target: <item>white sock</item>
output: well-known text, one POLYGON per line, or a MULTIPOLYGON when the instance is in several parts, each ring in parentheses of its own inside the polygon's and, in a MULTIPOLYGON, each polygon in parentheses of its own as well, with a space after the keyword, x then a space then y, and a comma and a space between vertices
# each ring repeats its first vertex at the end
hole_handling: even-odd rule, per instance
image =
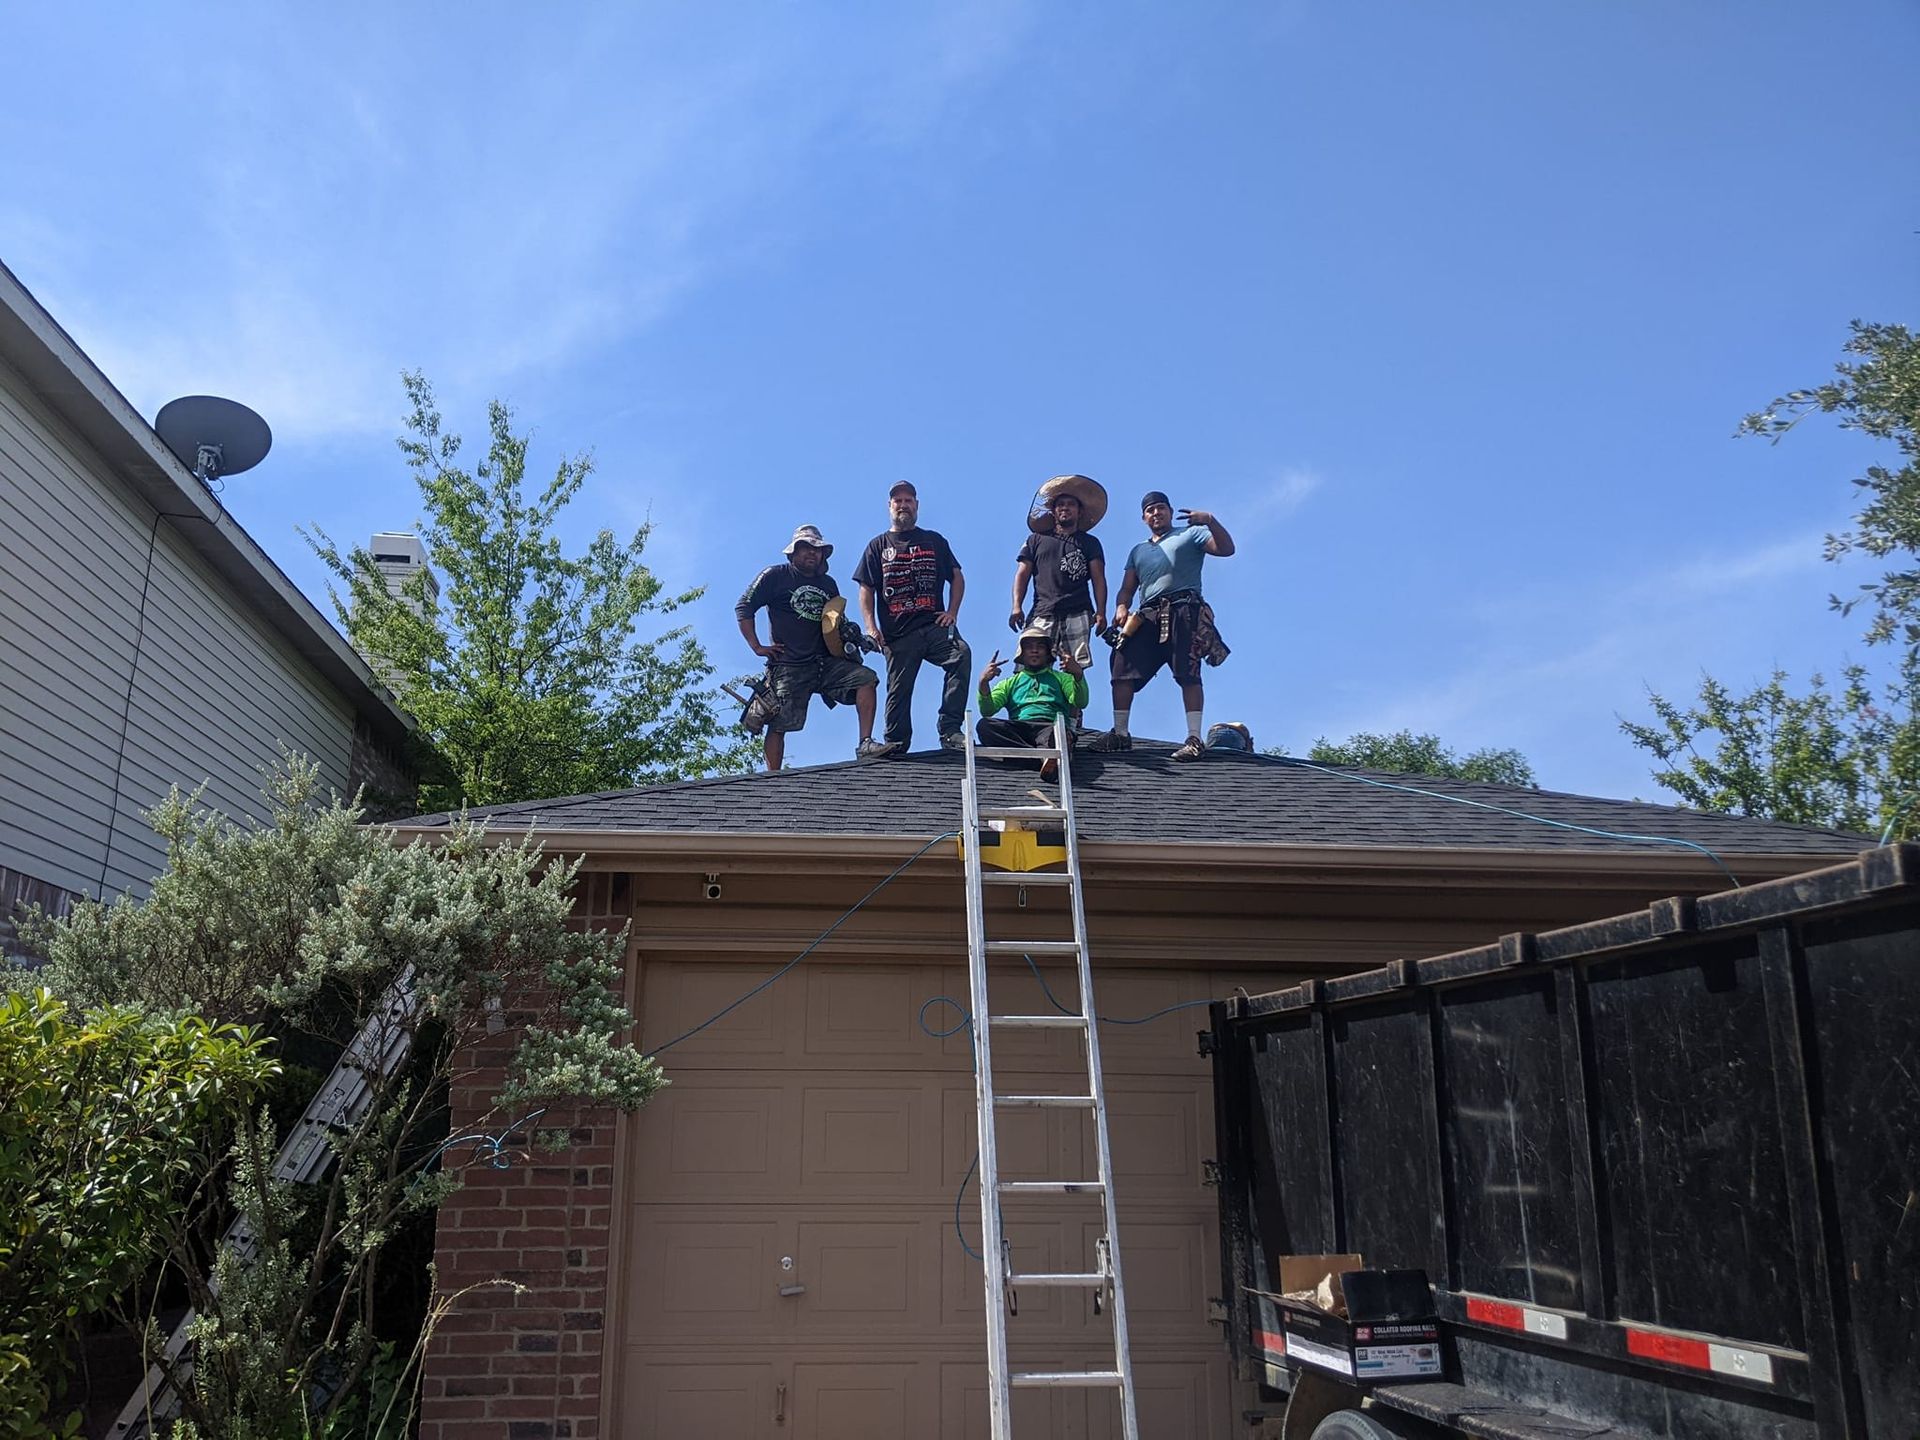
POLYGON ((1112 730, 1116 734, 1124 736, 1129 735, 1128 724, 1131 709, 1115 709, 1112 730))
POLYGON ((1202 711, 1186 711, 1187 731, 1189 737, 1197 737, 1202 734, 1201 727, 1202 711))

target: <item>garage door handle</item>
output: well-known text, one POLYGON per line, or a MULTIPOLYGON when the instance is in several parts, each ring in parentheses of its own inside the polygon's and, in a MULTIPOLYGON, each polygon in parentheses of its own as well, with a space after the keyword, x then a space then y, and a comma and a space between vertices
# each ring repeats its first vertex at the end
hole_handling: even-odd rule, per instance
POLYGON ((776 1404, 773 1419, 775 1424, 784 1424, 785 1418, 785 1404, 787 1387, 785 1383, 776 1384, 776 1404))

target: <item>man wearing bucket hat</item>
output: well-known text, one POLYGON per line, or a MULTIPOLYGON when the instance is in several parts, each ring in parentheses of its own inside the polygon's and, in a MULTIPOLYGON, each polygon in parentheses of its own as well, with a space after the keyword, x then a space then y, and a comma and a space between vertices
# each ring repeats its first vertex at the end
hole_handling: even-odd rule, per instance
POLYGON ((1182 688, 1188 739, 1171 756, 1178 761, 1199 760, 1206 752, 1201 730, 1204 695, 1200 665, 1220 665, 1229 653, 1216 628, 1213 613, 1201 596, 1201 565, 1207 556, 1225 557, 1234 554, 1234 541, 1215 515, 1203 510, 1181 510, 1182 527, 1174 527, 1174 513, 1166 493, 1155 489, 1142 498, 1142 519, 1151 534, 1131 550, 1115 604, 1113 636, 1117 641, 1111 665, 1113 730, 1090 741, 1088 749, 1106 752, 1131 750, 1129 719, 1133 694, 1166 665, 1182 688), (1127 625, 1129 607, 1138 598, 1136 625, 1127 625))
POLYGON ((1056 655, 1073 657, 1084 668, 1092 663, 1091 636, 1104 627, 1108 591, 1104 552, 1100 542, 1090 532, 1107 510, 1105 490, 1088 476, 1072 474, 1054 477, 1042 486, 1029 510, 1029 534, 1017 556, 1008 628, 1018 631, 1030 626, 1051 638, 1056 655), (1029 584, 1033 586, 1034 602, 1031 617, 1025 612, 1029 584))
MULTIPOLYGON (((997 651, 979 675, 979 720, 975 729, 981 745, 996 747, 1045 747, 1051 744, 1055 718, 1083 709, 1089 697, 1082 664, 1069 654, 1060 656, 1061 669, 1054 669, 1055 643, 1046 631, 1030 626, 1019 634, 1015 674, 995 683, 1004 665, 997 651), (996 716, 1004 706, 1008 718, 996 716)), ((1051 756, 1041 764, 1041 777, 1049 781, 1057 775, 1057 763, 1051 756)))
POLYGON ((933 664, 945 673, 937 727, 943 748, 962 749, 971 653, 956 624, 965 586, 962 570, 944 536, 917 526, 919 509, 915 485, 903 479, 889 489, 890 528, 870 541, 852 577, 859 587, 862 616, 869 630, 877 633, 888 661, 885 733, 888 743, 904 750, 911 740, 911 699, 921 664, 933 664))
POLYGON ((896 747, 873 740, 878 676, 872 669, 836 651, 823 629, 823 620, 840 592, 826 569, 833 548, 814 525, 801 525, 784 551, 787 562, 767 567, 751 583, 735 607, 740 630, 755 654, 767 659, 766 674, 742 719, 751 731, 765 725, 763 751, 768 771, 779 770, 784 758, 784 735, 803 728, 812 695, 819 694, 828 705, 853 704, 860 728, 855 758, 872 759, 891 754, 896 747), (761 644, 755 626, 755 614, 762 607, 769 613, 770 642, 761 644))

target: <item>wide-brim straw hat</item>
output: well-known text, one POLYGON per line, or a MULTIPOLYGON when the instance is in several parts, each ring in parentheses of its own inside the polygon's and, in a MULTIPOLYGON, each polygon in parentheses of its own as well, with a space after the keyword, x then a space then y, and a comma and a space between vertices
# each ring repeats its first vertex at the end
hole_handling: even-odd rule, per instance
POLYGON ((1042 534, 1051 532, 1054 523, 1050 509, 1053 499, 1062 494, 1072 495, 1080 501, 1081 513, 1078 527, 1079 531, 1091 531, 1107 511, 1107 497, 1103 486, 1086 475, 1069 474, 1052 478, 1040 487, 1030 506, 1029 527, 1034 533, 1042 534))

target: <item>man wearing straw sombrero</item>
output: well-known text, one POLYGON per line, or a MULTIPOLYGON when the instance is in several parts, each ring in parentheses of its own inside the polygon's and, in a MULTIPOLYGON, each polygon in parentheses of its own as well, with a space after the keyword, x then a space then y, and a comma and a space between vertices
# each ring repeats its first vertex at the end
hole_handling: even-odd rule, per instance
POLYGON ((1092 664, 1091 637, 1104 628, 1108 591, 1104 555, 1100 541, 1089 533, 1105 513, 1107 501, 1104 489, 1088 476, 1068 473, 1047 481, 1035 496, 1028 519, 1030 532, 1016 558, 1009 627, 1016 632, 1035 631, 1049 640, 1056 655, 1085 667, 1092 664), (1025 610, 1030 584, 1035 598, 1030 617, 1025 610))
POLYGON ((854 757, 863 760, 889 756, 897 747, 873 739, 878 675, 857 660, 858 649, 847 655, 843 604, 836 582, 826 571, 833 548, 814 525, 797 527, 785 551, 786 563, 764 568, 739 599, 735 608, 740 630, 755 654, 767 659, 766 674, 746 708, 742 721, 752 731, 765 726, 763 753, 768 771, 781 769, 785 734, 803 729, 811 697, 818 693, 828 705, 853 704, 860 732, 854 757), (755 629, 755 613, 763 607, 769 612, 770 641, 762 644, 755 629))

